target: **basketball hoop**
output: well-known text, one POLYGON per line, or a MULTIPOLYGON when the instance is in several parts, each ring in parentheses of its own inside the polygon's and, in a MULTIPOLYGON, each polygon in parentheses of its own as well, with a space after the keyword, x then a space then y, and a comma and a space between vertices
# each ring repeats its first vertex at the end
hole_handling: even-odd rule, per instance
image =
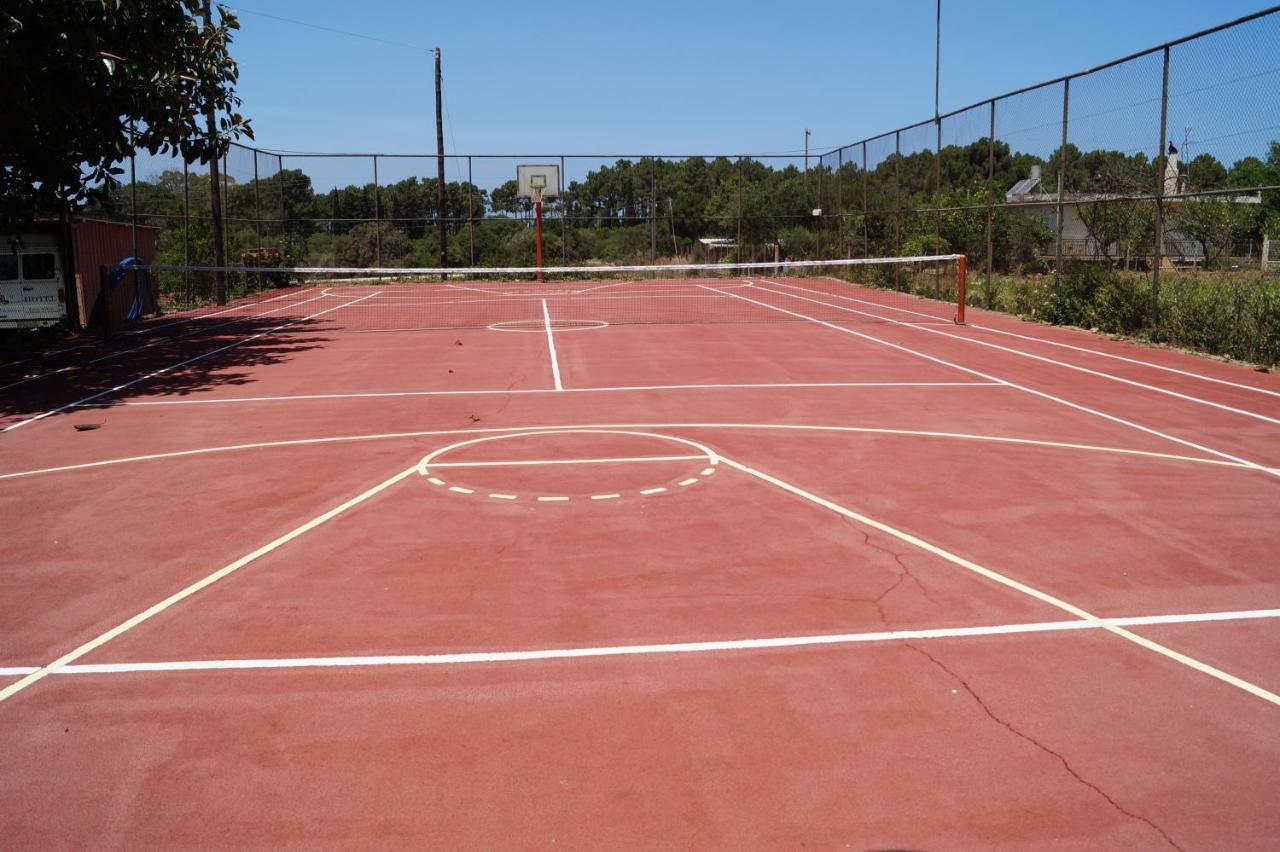
POLYGON ((537 282, 543 282, 542 265, 543 242, 542 235, 542 210, 543 200, 558 195, 560 183, 560 174, 558 165, 534 165, 518 164, 517 169, 517 196, 533 200, 535 213, 537 282))

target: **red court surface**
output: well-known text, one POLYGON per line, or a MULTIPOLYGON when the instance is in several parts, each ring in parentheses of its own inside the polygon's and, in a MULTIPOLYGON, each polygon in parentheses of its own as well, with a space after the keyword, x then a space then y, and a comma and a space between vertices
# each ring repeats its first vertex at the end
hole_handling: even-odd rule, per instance
POLYGON ((1274 849, 1280 841, 1280 520, 1280 381, 1268 373, 971 310, 966 326, 941 322, 939 306, 829 281, 764 279, 308 288, 195 316, 162 317, 113 340, 0 367, 0 500, 7 557, 0 569, 0 834, 6 848, 697 847, 1274 849))

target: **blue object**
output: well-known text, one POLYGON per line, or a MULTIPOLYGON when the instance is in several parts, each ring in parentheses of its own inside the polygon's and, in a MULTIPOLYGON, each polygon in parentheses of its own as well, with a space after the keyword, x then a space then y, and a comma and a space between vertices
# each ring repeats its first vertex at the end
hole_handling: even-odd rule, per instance
MULTIPOLYGON (((150 287, 148 272, 144 269, 137 272, 135 289, 124 317, 128 321, 136 320, 145 315, 150 287)), ((108 279, 108 292, 114 294, 115 290, 125 279, 130 269, 143 264, 139 258, 130 256, 112 266, 108 279)), ((108 295, 100 293, 91 315, 89 325, 101 325, 103 320, 104 299, 108 295)))

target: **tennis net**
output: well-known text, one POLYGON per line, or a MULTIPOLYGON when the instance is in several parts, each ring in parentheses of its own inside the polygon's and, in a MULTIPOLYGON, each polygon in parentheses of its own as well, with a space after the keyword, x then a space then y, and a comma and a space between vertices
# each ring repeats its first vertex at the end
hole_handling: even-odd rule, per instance
POLYGON ((528 268, 373 268, 145 266, 136 270, 168 306, 159 322, 181 334, 228 333, 244 328, 287 326, 338 332, 480 328, 507 330, 644 323, 744 323, 821 321, 830 323, 963 322, 964 261, 961 255, 786 262, 600 266, 528 268))

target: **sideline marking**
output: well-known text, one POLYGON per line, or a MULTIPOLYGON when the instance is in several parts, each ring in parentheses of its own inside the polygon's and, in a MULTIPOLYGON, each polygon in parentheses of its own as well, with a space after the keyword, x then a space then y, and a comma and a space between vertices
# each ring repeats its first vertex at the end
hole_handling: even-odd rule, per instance
MULTIPOLYGON (((349 302, 314 313, 282 324, 226 345, 210 350, 176 363, 150 372, 128 381, 70 403, 52 409, 0 429, 1 435, 67 410, 120 391, 155 377, 227 350, 235 348, 254 340, 274 333, 284 328, 346 307, 355 302, 349 302)), ((372 298, 375 294, 371 294, 355 301, 372 298)))
MULTIPOLYGON (((599 646, 562 649, 446 653, 442 654, 206 660, 70 664, 53 673, 60 675, 144 673, 307 668, 454 665, 636 655, 698 653, 916 640, 1028 634, 1103 629, 1105 625, 1125 627, 1158 624, 1182 624, 1280 618, 1280 609, 1108 618, 1096 623, 1077 620, 962 627, 909 629, 889 631, 617 646, 599 646)), ((38 671, 35 667, 0 667, 0 676, 20 676, 38 671)))
POLYGON ((354 497, 300 525, 231 563, 184 588, 43 666, 30 672, 24 677, 0 690, 0 702, 5 701, 40 680, 211 585, 267 554, 275 550, 416 473, 419 468, 415 465, 397 473, 354 497))
MULTIPOLYGON (((1115 447, 1012 437, 887 428, 793 424, 700 423, 642 423, 638 424, 574 424, 555 426, 527 426, 461 430, 430 430, 297 439, 218 446, 117 458, 0 474, 0 481, 34 476, 77 471, 140 462, 182 458, 236 451, 384 440, 405 439, 443 435, 489 434, 496 433, 539 434, 541 430, 592 431, 610 429, 707 429, 786 430, 951 439, 1092 452, 1233 468, 1253 471, 1253 465, 1224 460, 1115 447)), ((1271 471, 1280 475, 1280 467, 1271 471)))
POLYGON ((844 517, 877 530, 974 573, 1075 616, 1113 634, 1280 707, 1280 696, 1250 682, 1127 630, 1062 599, 946 550, 923 539, 862 514, 730 458, 721 457, 726 465, 844 517))
POLYGON ((997 334, 1001 334, 1058 347, 1070 349, 1097 356, 1121 361, 1240 389, 1273 396, 1280 397, 1280 392, 1236 382, 1152 362, 1059 341, 1025 335, 979 324, 969 323, 970 327, 997 334))
MULTIPOLYGON (((333 393, 197 399, 159 400, 135 400, 112 403, 113 407, 132 407, 178 405, 239 403, 311 400, 382 398, 433 396, 494 395, 534 394, 553 393, 554 389, 531 388, 525 389, 407 391, 333 393)), ((1005 387, 1007 383, 986 381, 888 381, 880 382, 691 384, 683 385, 665 385, 561 388, 564 392, 575 393, 643 391, 730 389, 847 388, 982 387, 1005 387)), ((543 333, 544 329, 540 326, 536 333, 543 333)))
MULTIPOLYGON (((1228 412, 1256 419, 1280 426, 1280 420, 1260 413, 1193 396, 1169 389, 1118 376, 1026 351, 937 329, 923 329, 931 333, 1012 354, 1071 370, 1177 398, 1189 402, 1219 409, 1228 412)), ((905 326, 917 324, 903 322, 887 317, 837 305, 829 305, 839 309, 853 312, 905 326)), ((780 284, 762 278, 767 283, 817 295, 826 296, 823 292, 794 285, 780 284)), ((766 292, 771 292, 794 298, 802 298, 794 295, 764 288, 756 288, 766 292)), ((835 298, 847 298, 836 294, 835 298)))
MULTIPOLYGON (((773 305, 733 293, 725 293, 730 296, 779 312, 806 319, 823 326, 868 340, 986 379, 1000 382, 1010 387, 1085 413, 1091 414, 1116 423, 1222 458, 1275 477, 1280 477, 1280 471, 1249 460, 1162 432, 1126 419, 1055 396, 1046 392, 995 377, 971 368, 857 331, 773 305)), ((809 302, 831 308, 867 315, 906 327, 941 334, 935 330, 887 318, 789 293, 763 288, 755 288, 760 291, 809 302)))
POLYGON ((541 303, 550 356, 552 372, 555 390, 560 391, 564 390, 561 380, 550 317, 546 299, 544 298, 541 303))

